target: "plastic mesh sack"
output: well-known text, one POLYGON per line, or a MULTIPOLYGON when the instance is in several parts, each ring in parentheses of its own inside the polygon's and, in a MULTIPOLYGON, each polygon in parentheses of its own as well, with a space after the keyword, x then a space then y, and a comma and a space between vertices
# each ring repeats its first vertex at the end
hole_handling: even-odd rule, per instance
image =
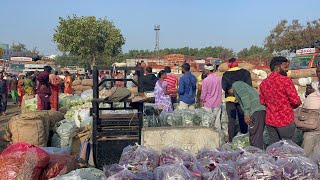
POLYGON ((203 149, 198 153, 197 158, 199 162, 199 160, 206 161, 210 164, 217 162, 219 163, 221 162, 232 161, 236 161, 239 156, 241 155, 242 151, 228 151, 221 148, 217 148, 219 149, 212 149, 214 150, 208 149, 203 149))
POLYGON ((100 170, 95 168, 80 168, 82 169, 77 169, 67 174, 50 179, 53 180, 101 180, 101 177, 102 179, 104 172, 100 170))
POLYGON ((59 175, 63 175, 68 173, 73 170, 76 169, 76 162, 75 158, 71 155, 61 154, 52 154, 54 155, 50 155, 50 160, 48 164, 42 172, 40 178, 41 179, 48 179, 53 178, 59 175))
POLYGON ((146 168, 136 169, 135 168, 132 170, 133 167, 129 165, 127 167, 126 165, 112 164, 112 165, 104 167, 104 178, 103 176, 102 180, 110 180, 129 179, 135 179, 148 180, 152 180, 153 178, 153 174, 152 172, 147 170, 146 168))
POLYGON ((300 156, 304 155, 304 150, 300 147, 294 143, 290 140, 282 140, 280 141, 275 143, 267 147, 266 151, 267 153, 268 154, 274 157, 285 157, 295 155, 300 155, 300 156))
POLYGON ((176 110, 178 111, 174 111, 174 115, 175 114, 181 115, 182 119, 182 126, 200 126, 201 122, 201 117, 199 117, 197 113, 195 111, 189 110, 176 110))
POLYGON ((157 180, 183 180, 188 179, 190 180, 197 179, 196 177, 192 175, 190 171, 182 164, 171 164, 167 165, 163 165, 158 167, 154 170, 154 178, 157 180))
POLYGON ((87 90, 81 93, 81 97, 82 101, 86 102, 90 102, 93 98, 93 91, 94 90, 91 89, 87 90))
POLYGON ((83 102, 80 96, 76 95, 72 96, 68 96, 61 101, 61 105, 63 105, 60 107, 65 107, 70 108, 74 106, 82 105, 83 103, 83 102))
POLYGON ((249 137, 249 135, 247 134, 242 134, 240 133, 232 139, 232 143, 231 145, 234 150, 238 149, 242 149, 248 146, 250 146, 249 137))
POLYGON ((214 114, 205 110, 206 109, 200 108, 199 109, 195 109, 195 114, 196 112, 197 116, 199 116, 201 120, 200 124, 201 126, 210 127, 214 127, 214 126, 213 122, 212 122, 214 118, 214 114))
POLYGON ((281 179, 281 170, 275 165, 275 161, 271 156, 258 154, 260 155, 256 155, 249 153, 244 153, 238 158, 237 163, 237 170, 241 179, 281 179))
POLYGON ((320 141, 318 141, 314 147, 312 152, 309 157, 311 159, 320 167, 320 141))
POLYGON ((159 117, 161 126, 183 126, 183 124, 182 115, 178 113, 171 112, 165 113, 167 112, 161 112, 160 116, 159 117))
POLYGON ((180 163, 184 164, 187 168, 191 167, 192 163, 196 162, 196 158, 194 154, 189 151, 173 146, 166 146, 162 151, 161 155, 160 156, 160 165, 163 165, 180 163))
POLYGON ((72 143, 72 139, 76 134, 78 130, 74 123, 67 120, 64 120, 57 123, 56 124, 54 128, 54 132, 55 132, 52 138, 52 146, 55 147, 59 148, 63 148, 67 146, 71 147, 72 143))
POLYGON ((17 143, 11 145, 3 151, 3 152, 0 156, 0 179, 18 179, 29 180, 38 179, 43 168, 48 164, 49 160, 49 156, 45 151, 30 144, 24 143, 17 143))
POLYGON ((217 163, 215 163, 214 166, 214 170, 210 172, 207 172, 203 174, 203 179, 210 180, 235 180, 239 179, 239 177, 238 173, 235 168, 234 164, 232 162, 228 162, 226 163, 221 163, 223 164, 217 163))
POLYGON ((68 146, 63 148, 49 147, 42 147, 40 148, 49 154, 70 154, 71 152, 71 148, 68 146))
POLYGON ((284 179, 311 179, 309 180, 317 179, 318 169, 318 167, 312 160, 302 156, 298 156, 296 157, 292 157, 280 158, 276 161, 276 165, 282 170, 284 179))
POLYGON ((78 128, 83 128, 88 125, 92 125, 93 119, 92 115, 91 117, 90 114, 90 109, 86 108, 87 109, 80 109, 76 111, 74 111, 74 113, 73 118, 75 123, 78 128))
POLYGON ((124 165, 129 165, 133 166, 137 169, 141 169, 144 166, 146 166, 148 170, 152 171, 152 170, 158 166, 159 162, 159 154, 154 150, 150 148, 144 147, 137 144, 133 146, 130 145, 125 148, 124 149, 123 151, 120 159, 119 164, 124 165))

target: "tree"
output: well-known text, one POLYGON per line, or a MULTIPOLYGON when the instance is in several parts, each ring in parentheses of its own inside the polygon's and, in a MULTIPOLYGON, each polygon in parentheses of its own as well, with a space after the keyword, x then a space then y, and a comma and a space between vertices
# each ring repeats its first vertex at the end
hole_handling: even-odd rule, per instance
POLYGON ((249 48, 250 49, 245 48, 238 52, 237 56, 241 58, 256 58, 261 57, 259 58, 271 57, 273 56, 272 52, 268 49, 261 47, 253 45, 249 48))
POLYGON ((11 50, 17 52, 22 52, 27 51, 26 45, 22 43, 18 42, 18 44, 12 43, 12 45, 10 47, 11 50))
POLYGON ((92 60, 90 64, 91 68, 97 63, 97 58, 102 56, 106 56, 113 57, 122 52, 121 46, 125 44, 125 40, 120 31, 112 22, 107 20, 106 18, 102 19, 101 18, 97 19, 93 16, 86 16, 77 17, 75 14, 71 17, 69 16, 66 18, 59 17, 59 24, 55 30, 53 37, 54 42, 58 43, 58 48, 60 51, 67 52, 73 55, 82 57, 83 60, 88 57, 92 60))
POLYGON ((28 50, 25 44, 18 42, 18 44, 13 43, 10 48, 13 52, 13 56, 15 57, 19 56, 26 57, 30 57, 34 59, 34 60, 38 60, 42 58, 39 55, 40 52, 37 49, 37 47, 35 47, 31 50, 28 50))
POLYGON ((289 52, 294 52, 299 49, 306 47, 310 47, 314 46, 315 41, 320 39, 320 19, 311 22, 307 22, 306 26, 301 25, 299 21, 300 20, 293 20, 289 25, 287 20, 283 20, 278 23, 276 27, 272 30, 270 34, 265 40, 265 47, 271 50, 271 52, 275 51, 276 52, 288 51, 289 52))

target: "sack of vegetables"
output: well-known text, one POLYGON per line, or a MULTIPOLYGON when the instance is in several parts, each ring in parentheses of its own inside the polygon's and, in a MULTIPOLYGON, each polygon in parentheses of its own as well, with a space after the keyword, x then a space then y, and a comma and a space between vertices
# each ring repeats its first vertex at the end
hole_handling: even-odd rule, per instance
POLYGON ((153 173, 143 168, 141 169, 133 169, 135 168, 129 165, 125 165, 113 164, 112 165, 106 166, 104 168, 104 178, 103 176, 102 180, 113 180, 126 179, 130 179, 134 180, 135 179, 152 180, 153 178, 153 173))
POLYGON ((159 154, 154 150, 150 148, 144 147, 137 144, 136 144, 133 146, 130 145, 123 149, 123 150, 119 163, 121 165, 130 165, 136 168, 136 169, 140 169, 144 166, 146 166, 149 171, 151 171, 158 166, 159 162, 159 154))
POLYGON ((164 148, 160 156, 160 165, 172 164, 177 163, 183 163, 187 168, 191 167, 192 163, 196 162, 196 159, 195 155, 190 152, 191 151, 184 150, 181 148, 176 147, 172 145, 170 145, 165 147, 164 148))

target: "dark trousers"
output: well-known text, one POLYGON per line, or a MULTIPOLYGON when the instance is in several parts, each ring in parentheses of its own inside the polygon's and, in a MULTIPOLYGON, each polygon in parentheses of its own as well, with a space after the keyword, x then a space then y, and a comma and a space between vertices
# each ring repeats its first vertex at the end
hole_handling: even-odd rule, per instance
POLYGON ((270 143, 272 144, 277 142, 281 140, 293 140, 291 141, 295 142, 295 137, 296 127, 294 122, 286 126, 282 127, 278 128, 280 127, 267 126, 269 125, 266 126, 270 139, 270 143))
POLYGON ((249 135, 250 145, 258 148, 263 149, 264 148, 263 133, 265 124, 266 112, 266 111, 262 110, 264 111, 258 111, 254 112, 250 118, 251 120, 249 127, 249 135))
POLYGON ((7 106, 7 97, 6 93, 0 93, 0 113, 6 112, 7 106))
POLYGON ((174 104, 177 103, 177 97, 171 97, 172 108, 173 107, 174 109, 174 104))
POLYGON ((43 94, 39 94, 39 96, 41 103, 41 110, 51 110, 50 97, 50 95, 43 94))
POLYGON ((229 142, 232 142, 233 137, 238 133, 236 129, 236 122, 237 116, 238 116, 240 128, 240 132, 244 134, 246 134, 248 131, 248 127, 244 120, 244 113, 242 109, 241 108, 239 103, 227 102, 226 103, 226 109, 228 117, 228 130, 229 142))

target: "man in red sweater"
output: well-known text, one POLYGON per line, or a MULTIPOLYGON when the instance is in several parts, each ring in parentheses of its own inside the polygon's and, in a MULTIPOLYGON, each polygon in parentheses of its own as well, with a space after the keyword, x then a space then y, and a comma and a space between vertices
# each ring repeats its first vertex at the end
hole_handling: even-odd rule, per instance
POLYGON ((271 60, 270 64, 270 68, 272 72, 260 85, 260 103, 266 107, 266 120, 267 130, 269 134, 271 143, 277 142, 283 139, 287 139, 291 140, 295 143, 295 130, 296 128, 294 122, 294 109, 301 105, 301 101, 291 79, 287 76, 287 72, 289 68, 289 61, 284 57, 275 57, 271 60))

